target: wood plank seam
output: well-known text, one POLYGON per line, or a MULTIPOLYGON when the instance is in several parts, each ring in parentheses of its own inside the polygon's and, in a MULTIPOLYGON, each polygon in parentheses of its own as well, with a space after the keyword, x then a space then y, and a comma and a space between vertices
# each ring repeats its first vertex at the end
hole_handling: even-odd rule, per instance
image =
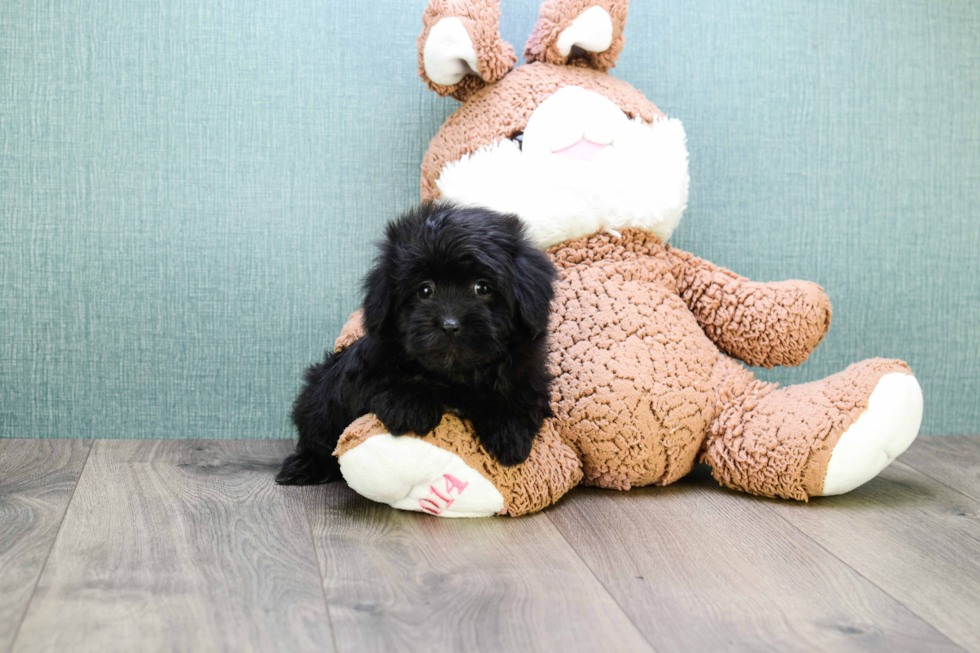
MULTIPOLYGON (((170 440, 101 440, 92 451, 20 631, 14 651, 85 650, 331 650, 332 642, 315 560, 303 528, 306 515, 300 490, 276 487, 271 476, 290 447, 287 441, 170 440)), ((79 451, 75 468, 81 465, 84 452, 79 451)), ((63 502, 68 501, 70 488, 64 488, 63 502)))
POLYGON ((310 512, 308 497, 308 488, 303 486, 302 493, 305 516, 307 520, 308 530, 310 537, 310 544, 312 548, 320 579, 320 587, 324 602, 325 609, 328 619, 328 625, 330 630, 334 651, 341 653, 342 649, 339 646, 334 626, 329 603, 326 592, 326 578, 325 578, 318 548, 316 544, 310 512))
POLYGON ((61 532, 64 521, 75 495, 79 483, 86 469, 92 451, 95 447, 97 441, 93 439, 88 441, 89 445, 85 455, 85 459, 77 477, 69 500, 66 504, 59 521, 58 528, 52 540, 44 561, 38 574, 35 580, 30 599, 27 603, 19 621, 17 628, 11 641, 9 651, 14 651, 21 632, 21 629, 35 597, 36 591, 47 565, 49 559, 61 532))
POLYGON ((965 653, 970 653, 966 649, 956 642, 934 624, 928 617, 921 614, 869 578, 859 570, 846 562, 836 554, 821 543, 810 536, 805 532, 776 511, 769 511, 794 529, 803 537, 810 541, 844 566, 852 570, 856 574, 907 610, 912 615, 918 618, 936 633, 952 645, 965 653))
POLYGON ((648 644, 653 652, 658 653, 658 650, 644 633, 643 629, 634 621, 629 612, 620 603, 610 589, 596 574, 594 570, 582 556, 572 543, 568 541, 561 529, 555 524, 546 510, 544 513, 552 527, 561 537, 579 559, 595 580, 603 589, 612 601, 622 613, 625 617, 634 627, 639 634, 648 644))
POLYGON ((935 477, 911 463, 902 461, 895 461, 893 464, 905 467, 925 476, 931 480, 953 492, 965 498, 972 503, 976 504, 980 503, 976 497, 967 494, 958 488, 950 485, 942 480, 935 477))

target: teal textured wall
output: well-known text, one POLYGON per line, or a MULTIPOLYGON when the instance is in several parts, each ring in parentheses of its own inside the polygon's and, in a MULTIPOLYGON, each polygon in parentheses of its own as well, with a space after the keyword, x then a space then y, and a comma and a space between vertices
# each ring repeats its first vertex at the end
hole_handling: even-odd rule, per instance
MULTIPOLYGON (((425 1, 175 0, 158 3, 115 0, 5 2, 0 25, 0 437, 289 437, 288 410, 305 364, 321 356, 358 300, 358 284, 381 224, 417 199, 418 167, 427 143, 456 102, 431 95, 416 76, 415 42, 425 1)), ((926 396, 924 433, 977 433, 980 425, 980 4, 973 0, 799 0, 633 0, 618 76, 629 81, 687 127, 693 184, 690 208, 673 243, 759 281, 801 277, 823 284, 835 304, 834 324, 825 342, 803 368, 762 373, 764 377, 790 383, 822 377, 860 358, 881 355, 909 360, 926 396)), ((504 0, 503 36, 520 51, 536 17, 536 3, 504 0)))

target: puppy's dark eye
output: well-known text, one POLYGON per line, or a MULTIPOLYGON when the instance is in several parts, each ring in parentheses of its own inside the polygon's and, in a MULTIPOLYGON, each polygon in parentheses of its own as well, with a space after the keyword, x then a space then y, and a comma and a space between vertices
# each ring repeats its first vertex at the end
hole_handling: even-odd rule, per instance
POLYGON ((422 299, 427 299, 431 297, 434 293, 434 288, 433 284, 427 282, 420 285, 417 291, 418 296, 422 299))
POLYGON ((488 297, 492 294, 492 290, 489 285, 484 281, 480 280, 475 283, 473 289, 475 294, 479 297, 484 298, 488 297))

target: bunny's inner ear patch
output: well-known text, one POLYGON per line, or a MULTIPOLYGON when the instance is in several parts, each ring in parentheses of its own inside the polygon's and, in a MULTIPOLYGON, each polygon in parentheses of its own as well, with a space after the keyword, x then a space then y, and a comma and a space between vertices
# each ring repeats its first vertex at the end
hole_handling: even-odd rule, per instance
POLYGON ((423 30, 417 41, 419 73, 431 90, 441 96, 451 96, 462 102, 488 84, 498 81, 512 69, 517 60, 512 47, 501 39, 499 32, 499 0, 430 0, 423 17, 423 30))
POLYGON ((627 16, 628 0, 546 0, 540 7, 538 20, 525 46, 525 58, 528 63, 541 61, 557 65, 568 65, 583 66, 604 72, 615 66, 615 62, 625 43, 624 32, 627 16))
POLYGON ((613 38, 613 24, 610 14, 599 6, 592 6, 574 19, 571 25, 561 32, 556 44, 559 53, 566 58, 572 53, 573 46, 589 52, 604 52, 610 48, 613 38))
POLYGON ((423 61, 425 72, 429 79, 436 84, 448 86, 456 84, 469 74, 479 76, 476 50, 464 25, 458 17, 442 18, 430 31, 423 50, 423 61))

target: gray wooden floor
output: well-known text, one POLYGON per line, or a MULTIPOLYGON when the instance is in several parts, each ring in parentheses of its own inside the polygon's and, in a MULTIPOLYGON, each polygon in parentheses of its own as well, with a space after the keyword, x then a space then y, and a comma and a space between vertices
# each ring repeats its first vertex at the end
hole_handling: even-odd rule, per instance
POLYGON ((721 489, 702 470, 674 486, 623 493, 578 489, 545 513, 517 519, 446 520, 392 510, 360 498, 341 483, 311 488, 281 488, 272 483, 272 473, 293 444, 288 441, 140 441, 0 440, 0 651, 494 651, 790 651, 795 650, 980 651, 980 437, 924 437, 877 479, 849 495, 802 504, 753 498, 721 489))

